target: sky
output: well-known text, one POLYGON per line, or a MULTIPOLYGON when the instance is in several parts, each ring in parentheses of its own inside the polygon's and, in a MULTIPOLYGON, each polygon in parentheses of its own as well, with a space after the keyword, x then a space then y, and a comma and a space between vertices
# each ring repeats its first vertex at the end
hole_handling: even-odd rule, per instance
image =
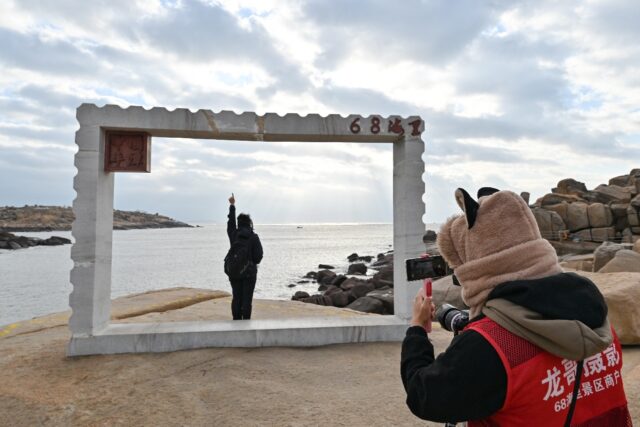
MULTIPOLYGON (((255 0, 1 0, 0 5, 0 205, 71 205, 74 198, 75 110, 82 103, 178 107, 201 109, 287 113, 419 115, 425 120, 425 223, 440 222, 458 211, 452 194, 460 186, 472 193, 484 185, 532 194, 532 200, 548 192, 561 178, 574 177, 591 188, 640 166, 640 9, 638 1, 597 1, 405 0, 401 1, 255 0)), ((235 194, 239 211, 250 212, 256 223, 392 222, 392 151, 388 144, 299 144, 154 138, 150 174, 116 174, 115 208, 162 213, 184 221, 224 222, 230 193, 235 194)))

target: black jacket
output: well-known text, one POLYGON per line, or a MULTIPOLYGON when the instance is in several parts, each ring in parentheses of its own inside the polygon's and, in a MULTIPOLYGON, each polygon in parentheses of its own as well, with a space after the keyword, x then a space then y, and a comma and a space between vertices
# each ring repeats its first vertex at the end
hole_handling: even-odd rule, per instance
MULTIPOLYGON (((433 348, 424 329, 418 326, 408 328, 402 347, 401 364, 401 376, 407 395, 407 404, 411 411, 420 418, 441 422, 456 422, 486 418, 502 408, 506 396, 507 384, 506 372, 498 355, 490 343, 475 331, 465 331, 454 338, 446 351, 435 358, 433 348)), ((607 308, 603 298, 593 283, 587 279, 572 273, 563 273, 541 279, 514 281, 499 285, 490 293, 488 300, 501 298, 539 313, 550 319, 578 319, 591 328, 601 326, 606 319, 607 308)), ((476 321, 485 316, 481 315, 471 320, 476 321)))
MULTIPOLYGON (((237 228, 236 222, 235 207, 234 205, 230 205, 229 210, 227 226, 227 233, 231 244, 239 237, 249 238, 249 249, 251 256, 254 265, 258 265, 261 261, 263 257, 263 250, 259 236, 248 226, 243 225, 237 228)), ((254 276, 257 272, 257 269, 254 269, 254 276)))

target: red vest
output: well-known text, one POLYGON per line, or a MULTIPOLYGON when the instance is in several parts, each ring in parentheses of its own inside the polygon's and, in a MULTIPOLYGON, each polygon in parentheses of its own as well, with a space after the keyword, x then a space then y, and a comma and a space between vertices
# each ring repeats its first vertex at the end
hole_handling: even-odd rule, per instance
MULTIPOLYGON (((557 357, 524 339, 508 331, 489 318, 484 318, 466 327, 481 334, 494 348, 501 359, 507 373, 507 391, 503 408, 484 420, 469 421, 468 427, 485 426, 564 426, 574 389, 577 362, 557 357)), ((585 359, 576 406, 571 425, 575 427, 617 426, 626 427, 632 426, 622 382, 622 353, 618 337, 614 334, 614 342, 602 352, 585 359)))

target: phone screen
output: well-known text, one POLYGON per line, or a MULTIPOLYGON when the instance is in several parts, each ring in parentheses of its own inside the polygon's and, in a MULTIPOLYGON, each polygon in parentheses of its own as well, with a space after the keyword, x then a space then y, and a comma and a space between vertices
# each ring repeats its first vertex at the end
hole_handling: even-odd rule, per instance
POLYGON ((435 278, 445 276, 451 271, 442 256, 433 256, 428 258, 419 258, 406 260, 407 279, 410 281, 419 280, 427 278, 435 278))

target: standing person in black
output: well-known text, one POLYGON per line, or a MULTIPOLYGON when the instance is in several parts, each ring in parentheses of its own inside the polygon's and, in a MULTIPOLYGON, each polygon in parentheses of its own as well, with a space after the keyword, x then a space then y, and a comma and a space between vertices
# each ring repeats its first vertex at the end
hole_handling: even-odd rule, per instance
POLYGON ((233 194, 229 199, 229 209, 227 231, 231 247, 225 259, 225 272, 229 277, 232 289, 232 315, 234 320, 249 320, 251 316, 253 295, 257 277, 257 266, 263 258, 263 250, 259 237, 253 230, 253 224, 249 215, 242 213, 238 215, 236 227, 235 204, 235 198, 233 194))

